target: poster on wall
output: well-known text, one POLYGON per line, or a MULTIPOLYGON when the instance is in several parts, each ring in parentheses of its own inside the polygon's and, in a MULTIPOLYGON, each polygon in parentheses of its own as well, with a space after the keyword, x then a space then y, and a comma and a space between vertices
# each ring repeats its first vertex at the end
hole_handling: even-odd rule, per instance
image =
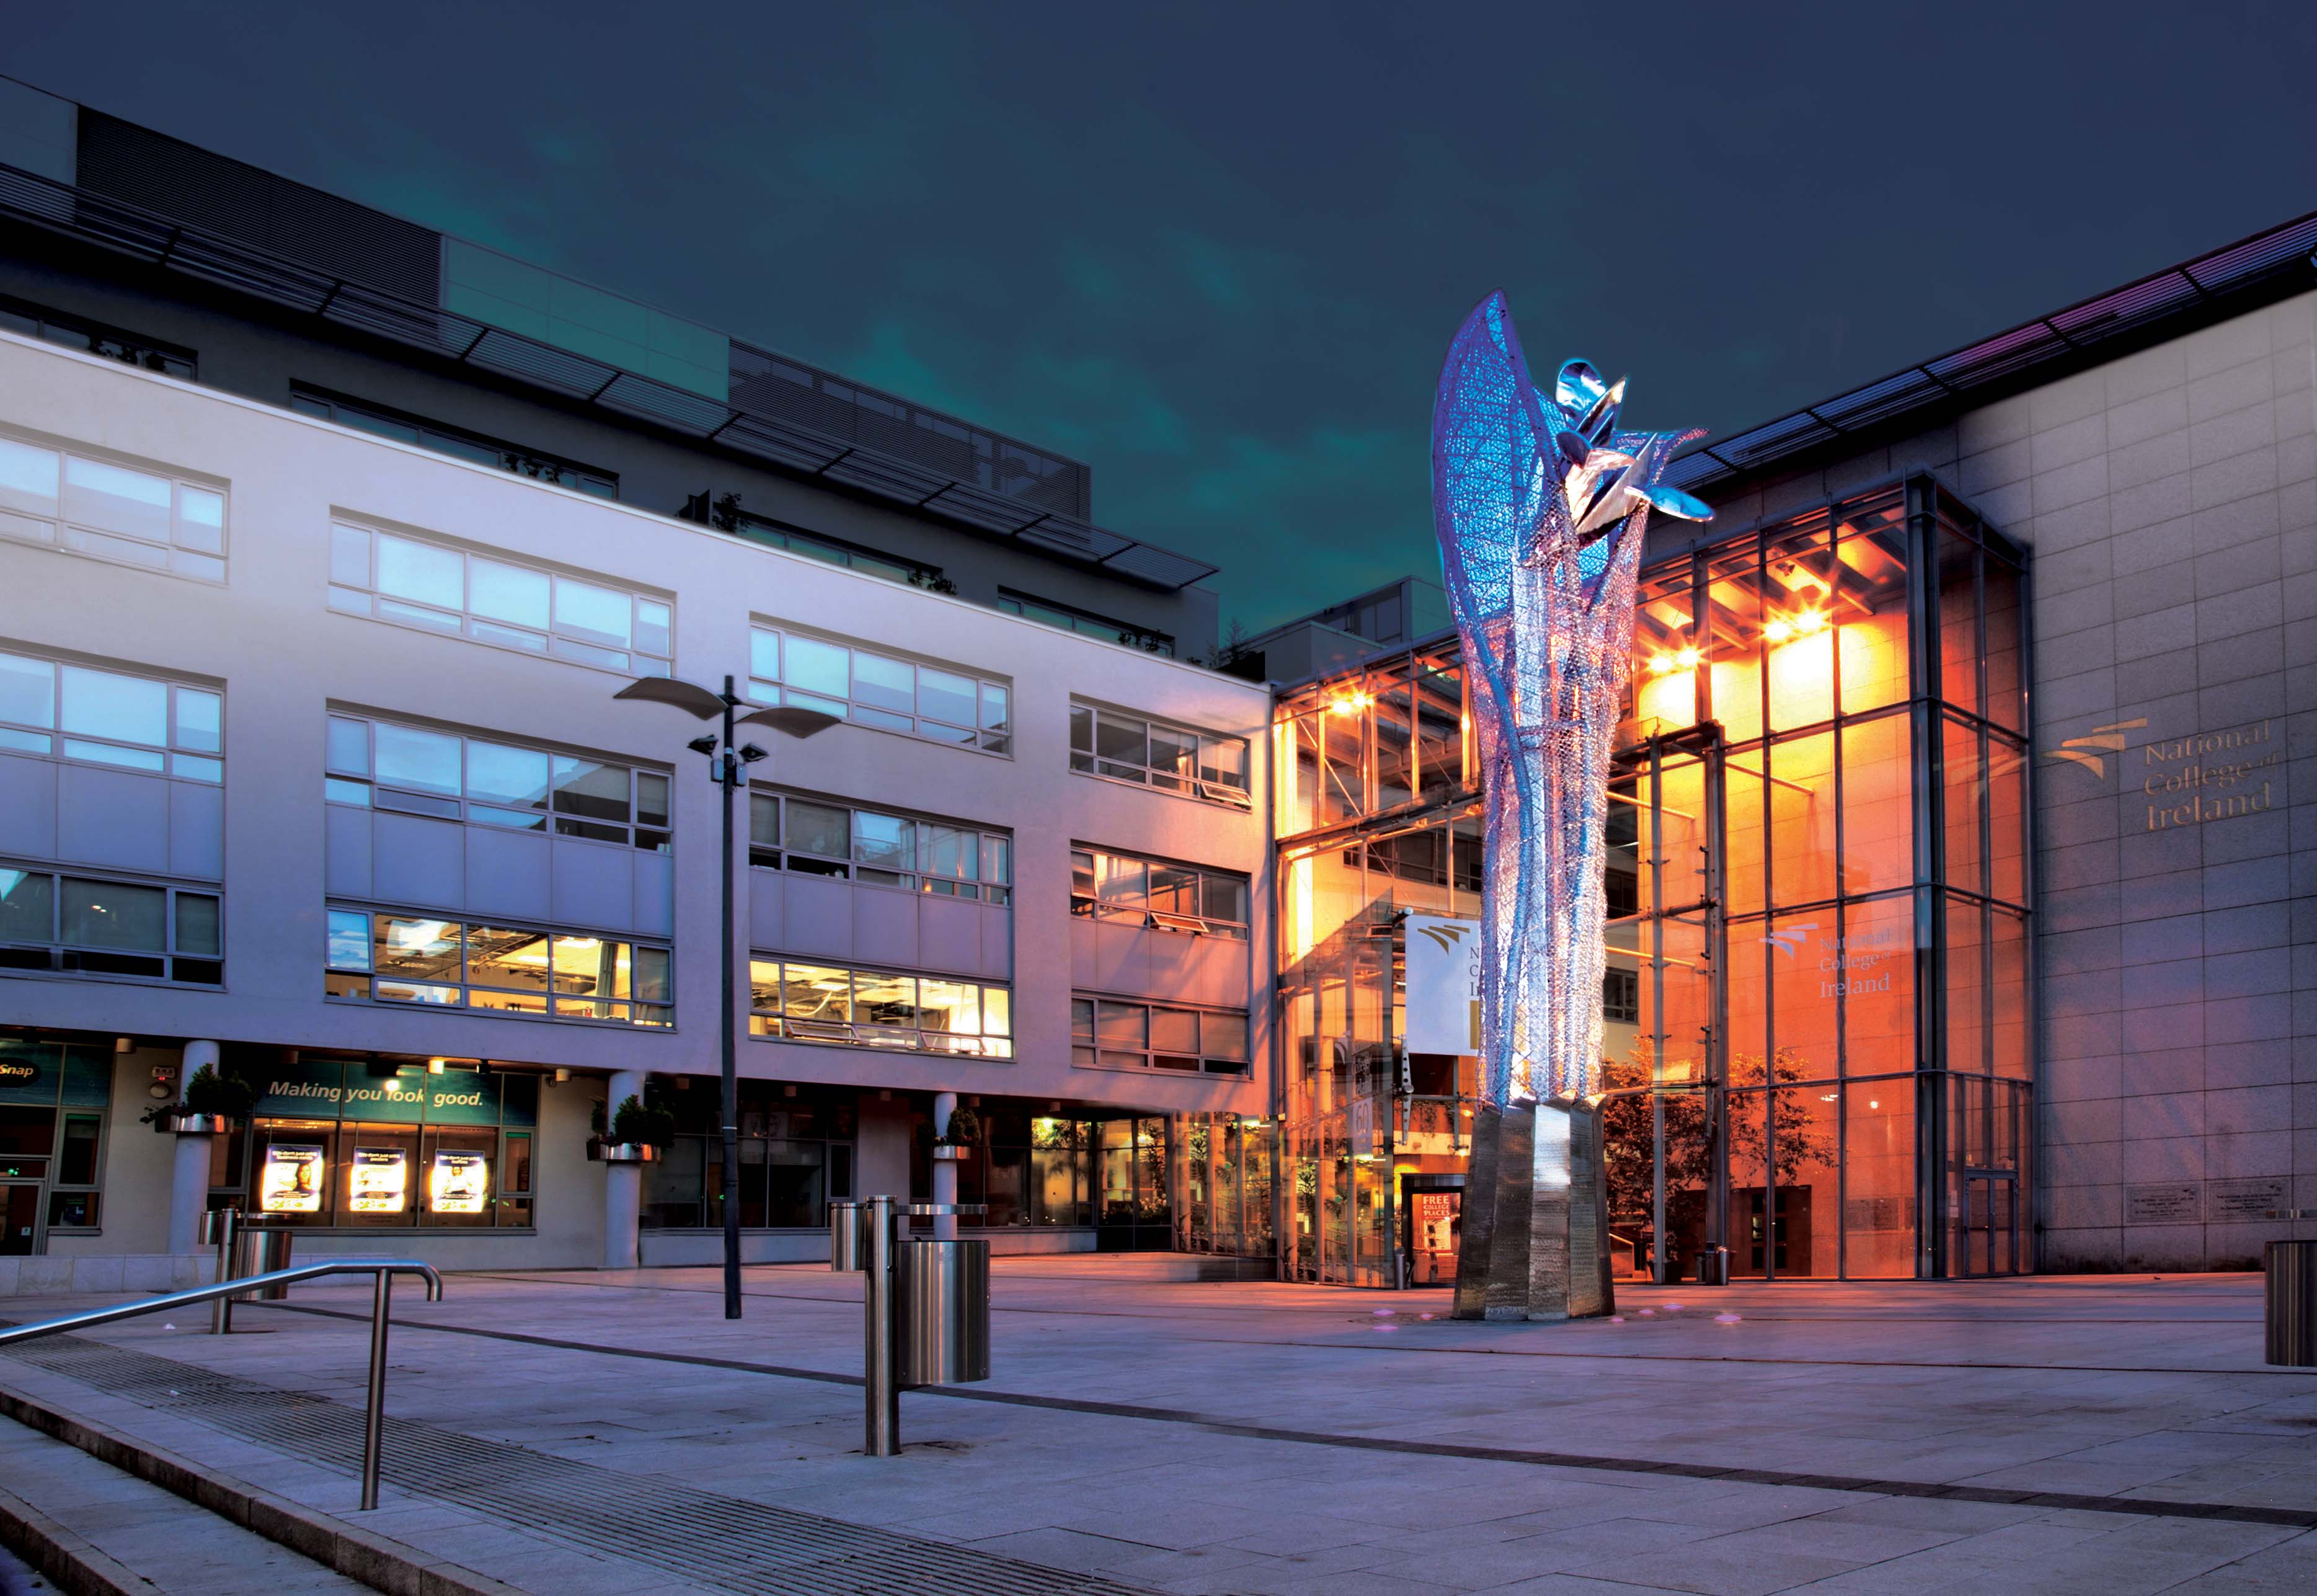
POLYGON ((1478 1054, 1481 1044, 1481 926, 1474 919, 1409 912, 1405 922, 1405 1047, 1411 1052, 1454 1054, 1478 1054))
POLYGON ((315 1213, 320 1211, 327 1163, 325 1148, 321 1144, 273 1143, 267 1147, 261 1177, 260 1206, 264 1213, 315 1213))
POLYGON ((405 1211, 407 1200, 408 1154, 402 1148, 368 1148, 356 1146, 349 1171, 348 1206, 351 1212, 362 1214, 399 1214, 405 1211))
POLYGON ((488 1156, 482 1152, 439 1150, 434 1153, 430 1179, 430 1206, 434 1213, 471 1215, 484 1213, 488 1186, 488 1156))

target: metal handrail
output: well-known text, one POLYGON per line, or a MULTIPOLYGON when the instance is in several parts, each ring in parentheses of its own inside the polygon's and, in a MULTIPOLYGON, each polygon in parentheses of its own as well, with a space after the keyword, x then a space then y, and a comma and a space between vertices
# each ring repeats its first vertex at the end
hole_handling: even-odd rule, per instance
POLYGON ((426 1281, 428 1302, 442 1300, 443 1279, 434 1267, 416 1260, 388 1259, 345 1259, 301 1265, 118 1305, 0 1330, 0 1348, 52 1334, 66 1333, 136 1316, 243 1296, 261 1289, 337 1274, 370 1274, 374 1281, 360 1511, 373 1511, 377 1504, 382 1430, 387 1340, 392 1279, 397 1273, 416 1273, 426 1281))

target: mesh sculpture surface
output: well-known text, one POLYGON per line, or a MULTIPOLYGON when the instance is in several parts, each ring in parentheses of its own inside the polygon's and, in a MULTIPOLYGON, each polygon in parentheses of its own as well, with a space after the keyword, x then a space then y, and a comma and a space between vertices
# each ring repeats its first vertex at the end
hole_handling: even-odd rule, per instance
POLYGON ((1579 359, 1562 365, 1551 394, 1534 385, 1502 292, 1477 305, 1451 345, 1436 395, 1433 435, 1434 507, 1445 581, 1462 639, 1484 792, 1481 1110, 1467 1188, 1455 1311, 1458 1317, 1554 1318, 1609 1310, 1598 1116, 1587 1100, 1600 1081, 1607 768, 1630 668, 1635 580, 1649 510, 1703 521, 1711 510, 1659 480, 1674 447, 1700 434, 1616 431, 1624 390, 1579 359))

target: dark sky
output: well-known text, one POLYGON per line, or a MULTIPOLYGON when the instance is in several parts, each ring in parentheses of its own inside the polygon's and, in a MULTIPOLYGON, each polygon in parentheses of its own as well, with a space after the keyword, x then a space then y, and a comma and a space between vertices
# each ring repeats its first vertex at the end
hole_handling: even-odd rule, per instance
POLYGON ((1225 613, 1255 628, 1411 569, 1437 574, 1428 516, 1428 404, 1445 343, 1474 300, 1504 286, 1541 367, 1576 353, 1633 379, 1629 417, 1731 431, 2317 207, 2317 5, 2231 4, 1597 5, 871 4, 235 5, 116 3, 17 8, 0 72, 582 277, 1071 454, 1094 467, 1097 521, 1219 563, 1225 613))

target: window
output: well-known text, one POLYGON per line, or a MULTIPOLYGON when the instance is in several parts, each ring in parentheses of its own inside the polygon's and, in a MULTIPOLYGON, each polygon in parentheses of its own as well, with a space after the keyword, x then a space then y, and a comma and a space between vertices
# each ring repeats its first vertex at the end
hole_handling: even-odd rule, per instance
POLYGON ((0 328, 62 346, 98 354, 145 370, 191 381, 196 376, 196 357, 193 351, 6 296, 0 296, 0 328))
POLYGON ((541 453, 380 408, 348 400, 317 390, 293 388, 290 408, 300 413, 478 463, 613 499, 619 498, 617 474, 573 463, 541 453))
POLYGON ((849 877, 865 883, 1006 904, 1010 899, 1010 835, 948 823, 761 791, 750 794, 750 864, 755 866, 806 874, 849 877))
POLYGON ((550 751, 395 723, 331 715, 327 728, 325 794, 328 802, 391 810, 506 829, 540 831, 663 853, 669 851, 669 776, 550 751))
POLYGON ((226 579, 227 499, 224 493, 210 486, 0 436, 0 535, 103 559, 221 583, 226 579))
POLYGON ((1184 1073, 1245 1075, 1249 1072, 1248 1019, 1245 1010, 1204 1009, 1120 1000, 1084 993, 1072 997, 1072 1063, 1076 1066, 1160 1070, 1184 1073))
POLYGON ((734 511, 727 529, 744 541, 789 551, 880 578, 942 592, 954 587, 944 578, 939 567, 888 555, 752 515, 734 511))
POLYGON ((1072 853, 1071 913, 1084 917, 1119 919, 1158 928, 1245 940, 1248 935, 1248 883, 1245 876, 1094 848, 1077 848, 1072 853))
POLYGON ((170 776, 213 785, 222 782, 221 695, 213 691, 173 684, 159 679, 0 652, 0 749, 170 776))
POLYGON ((1010 987, 760 956, 751 960, 751 1034, 760 1037, 1011 1058, 1010 987))
POLYGON ((219 895, 162 884, 0 865, 0 972, 42 971, 134 977, 215 986, 222 982, 222 915, 219 895))
POLYGON ((1245 809, 1250 805, 1248 740, 1243 738, 1201 731, 1074 702, 1070 710, 1071 767, 1074 771, 1157 787, 1164 791, 1245 809))
POLYGON ((670 949, 538 926, 514 927, 334 906, 327 912, 325 990, 327 996, 492 1011, 534 1018, 666 1027, 674 1019, 670 949))
POLYGON ((996 605, 999 610, 1059 628, 1169 658, 1176 656, 1175 641, 1171 634, 1110 619, 1069 606, 1001 588, 996 605))
POLYGON ((1640 978, 1638 970, 1612 966, 1605 970, 1602 985, 1604 1019, 1609 1023, 1638 1025, 1641 1018, 1640 978))
POLYGON ((522 651, 640 676, 668 676, 673 647, 672 607, 667 602, 626 589, 380 530, 334 523, 331 531, 331 608, 522 651))
POLYGON ((1011 750, 1010 688, 1006 683, 796 632, 758 626, 752 632, 748 697, 765 704, 788 704, 820 711, 861 725, 1003 755, 1011 750))

